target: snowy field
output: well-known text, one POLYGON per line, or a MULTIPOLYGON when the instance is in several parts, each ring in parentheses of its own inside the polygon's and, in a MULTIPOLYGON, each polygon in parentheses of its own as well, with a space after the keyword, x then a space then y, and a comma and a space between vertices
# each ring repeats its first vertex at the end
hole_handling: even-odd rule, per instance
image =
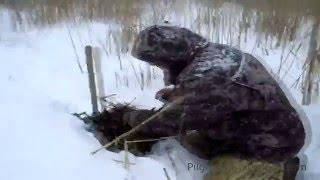
MULTIPOLYGON (((132 158, 130 162, 136 164, 131 167, 129 172, 123 168, 123 164, 115 161, 123 161, 124 155, 105 151, 92 156, 91 152, 100 146, 99 142, 89 133, 84 130, 83 123, 70 114, 74 112, 90 111, 91 107, 87 73, 81 73, 77 66, 67 29, 58 27, 48 30, 35 31, 21 34, 12 32, 6 32, 5 37, 0 40, 0 52, 2 64, 0 68, 1 75, 0 80, 2 86, 0 96, 1 102, 0 106, 2 117, 0 129, 0 140, 3 145, 1 149, 0 162, 1 171, 0 180, 43 179, 62 180, 77 179, 81 180, 96 179, 110 179, 114 180, 133 179, 152 179, 157 180, 166 179, 163 168, 166 168, 169 175, 173 180, 178 173, 179 177, 187 178, 198 177, 204 172, 191 171, 186 173, 185 164, 196 163, 204 167, 206 163, 191 155, 176 143, 164 143, 154 150, 152 158, 132 158), (175 168, 179 168, 180 174, 172 168, 169 156, 178 162, 175 168)), ((122 95, 116 100, 129 102, 135 98, 134 104, 140 107, 159 107, 160 103, 154 100, 154 93, 163 86, 162 74, 159 74, 159 83, 151 84, 150 88, 142 91, 134 80, 133 72, 128 72, 131 85, 130 87, 116 88, 114 74, 118 67, 118 61, 116 57, 110 57, 104 61, 105 82, 108 94, 118 94, 122 95)), ((79 52, 80 60, 85 70, 84 52, 79 52)), ((97 33, 104 33, 105 29, 101 28, 97 33)), ((139 61, 135 65, 139 65, 139 61)))
MULTIPOLYGON (((86 72, 81 73, 77 65, 75 52, 70 40, 68 29, 64 26, 56 26, 51 28, 22 32, 13 32, 10 28, 2 27, 0 37, 0 81, 1 85, 0 98, 0 110, 1 114, 0 139, 1 144, 0 155, 0 180, 38 180, 42 179, 53 180, 68 180, 72 179, 83 180, 125 180, 167 180, 163 168, 167 170, 171 180, 198 180, 205 174, 206 162, 190 154, 177 143, 169 140, 156 145, 153 150, 153 154, 148 157, 131 157, 129 161, 135 165, 130 165, 130 170, 124 170, 122 162, 115 162, 123 160, 123 153, 115 153, 104 150, 93 156, 89 153, 101 146, 97 140, 89 133, 84 130, 82 123, 70 114, 74 112, 90 111, 90 97, 86 72), (189 162, 203 167, 204 171, 197 169, 188 169, 189 162), (175 166, 170 162, 173 158, 175 166)), ((129 102, 135 98, 133 104, 142 107, 158 107, 162 104, 154 99, 155 92, 164 86, 161 73, 158 69, 154 69, 156 77, 148 87, 142 90, 136 82, 132 64, 143 71, 149 67, 145 64, 135 60, 127 53, 122 56, 124 70, 120 73, 127 75, 130 82, 129 87, 122 85, 116 88, 115 72, 119 72, 119 64, 118 57, 114 55, 106 56, 101 52, 106 94, 117 94, 117 100, 129 102)), ((320 106, 316 99, 312 105, 302 107, 309 118, 312 130, 312 141, 305 153, 307 154, 309 160, 306 173, 309 175, 308 179, 316 180, 320 175, 320 121, 320 106)), ((71 29, 71 36, 78 34, 83 38, 79 39, 75 38, 76 49, 82 68, 86 70, 83 45, 100 46, 99 41, 104 38, 107 27, 103 24, 92 23, 88 34, 88 27, 80 25, 71 29)), ((287 71, 280 75, 297 102, 301 102, 301 92, 290 86, 301 72, 302 61, 298 61, 287 71)), ((280 50, 274 50, 267 56, 257 50, 253 54, 265 60, 276 73, 279 65, 280 50)), ((253 49, 250 45, 241 48, 249 53, 253 49)), ((2 25, 5 25, 6 17, 2 16, 2 25)), ((306 55, 300 53, 299 57, 303 59, 306 55)), ((288 70, 289 63, 283 67, 288 70)))

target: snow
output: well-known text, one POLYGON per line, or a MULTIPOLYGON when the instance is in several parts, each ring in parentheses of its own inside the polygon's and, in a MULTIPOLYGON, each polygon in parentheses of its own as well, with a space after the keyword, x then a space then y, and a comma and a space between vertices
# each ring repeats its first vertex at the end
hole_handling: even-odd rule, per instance
MULTIPOLYGON (((114 160, 123 161, 124 157, 123 152, 118 154, 106 151, 100 152, 93 156, 89 154, 100 146, 97 140, 85 130, 81 121, 70 114, 74 112, 90 111, 90 96, 88 86, 87 73, 81 74, 77 67, 72 47, 68 38, 68 33, 64 27, 55 27, 47 30, 34 30, 23 35, 12 32, 7 32, 6 40, 0 42, 0 51, 2 64, 0 68, 0 74, 1 91, 0 96, 1 102, 0 107, 1 113, 0 140, 2 144, 0 159, 0 165, 1 169, 0 178, 4 180, 37 179, 67 180, 72 179, 86 180, 91 179, 136 180, 144 179, 167 180, 162 168, 166 168, 172 180, 176 179, 174 172, 168 163, 162 163, 162 159, 165 159, 166 154, 153 155, 152 158, 144 157, 133 157, 135 164, 129 171, 124 169, 123 164, 114 160)), ((103 61, 103 68, 105 84, 108 94, 116 93, 119 101, 130 101, 137 97, 133 103, 142 107, 158 107, 162 104, 154 99, 155 92, 163 86, 162 74, 159 74, 158 83, 151 84, 147 90, 141 90, 135 81, 130 81, 131 86, 116 88, 113 73, 118 70, 118 59, 112 56, 107 61, 103 61)), ((106 29, 96 24, 97 33, 103 33, 106 29)), ((134 80, 134 73, 128 68, 125 73, 134 80)), ((79 52, 79 56, 83 67, 85 70, 84 55, 79 52)), ((181 161, 180 168, 187 167, 181 161)), ((143 65, 135 62, 135 66, 143 65)), ((194 174, 191 170, 188 174, 194 174)), ((78 49, 83 48, 79 45, 78 49)))
MULTIPOLYGON (((0 180, 36 180, 40 179, 57 180, 68 180, 72 179, 83 180, 93 179, 132 180, 166 180, 163 168, 167 170, 171 180, 198 180, 204 175, 207 168, 207 162, 196 157, 185 150, 176 141, 168 140, 155 145, 152 154, 146 157, 135 157, 130 154, 130 162, 134 163, 129 170, 124 169, 123 164, 115 161, 121 161, 124 157, 124 152, 115 153, 104 150, 93 156, 89 153, 101 146, 97 140, 89 133, 84 130, 82 123, 70 114, 74 112, 90 111, 90 97, 88 86, 87 73, 81 73, 77 66, 75 55, 65 26, 59 25, 46 29, 46 28, 30 30, 23 33, 11 31, 8 21, 0 25, 5 26, 0 33, 0 58, 2 62, 0 68, 1 98, 0 109, 1 114, 0 139, 2 145, 0 151, 0 180), (203 167, 204 171, 188 168, 189 163, 203 167)), ((122 55, 123 71, 120 72, 118 59, 115 55, 103 56, 102 64, 104 75, 104 81, 107 94, 117 94, 117 100, 127 102, 137 98, 132 102, 142 108, 158 107, 162 104, 154 99, 155 92, 164 86, 162 80, 162 75, 158 69, 154 69, 156 73, 156 77, 148 88, 141 90, 137 81, 131 63, 138 69, 144 69, 147 65, 142 62, 135 60, 128 54, 122 55), (126 77, 130 80, 129 88, 121 84, 117 88, 114 76, 115 71, 126 77)), ((302 107, 310 121, 312 133, 312 141, 305 153, 308 157, 307 173, 310 180, 320 174, 320 146, 319 142, 320 132, 320 124, 318 120, 320 116, 320 103, 302 107)), ((78 34, 80 38, 74 39, 81 66, 85 69, 83 45, 90 44, 94 46, 100 46, 99 42, 104 41, 107 26, 103 24, 93 23, 90 30, 87 25, 81 25, 72 28, 71 33, 74 37, 78 34)), ((281 51, 276 49, 268 56, 255 52, 276 72, 281 51)), ((301 66, 297 62, 282 81, 289 87, 301 71, 301 66)), ((297 89, 291 88, 289 89, 297 102, 301 102, 301 94, 297 89)), ((248 46, 242 49, 249 52, 253 49, 254 42, 248 42, 248 46)), ((7 18, 3 15, 1 20, 7 18)))
POLYGON ((167 140, 160 143, 155 144, 152 150, 152 158, 161 162, 169 167, 169 171, 171 172, 170 177, 176 177, 177 180, 184 179, 191 180, 201 179, 207 173, 208 167, 208 161, 202 159, 190 153, 185 149, 175 140, 167 140))

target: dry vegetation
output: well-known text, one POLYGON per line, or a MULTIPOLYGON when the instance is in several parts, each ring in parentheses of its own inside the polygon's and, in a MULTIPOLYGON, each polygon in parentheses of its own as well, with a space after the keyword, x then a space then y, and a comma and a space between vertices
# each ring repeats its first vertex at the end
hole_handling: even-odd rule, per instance
MULTIPOLYGON (((279 73, 283 73, 281 77, 286 76, 288 70, 282 69, 282 64, 288 63, 292 66, 298 52, 302 50, 309 52, 308 57, 305 61, 304 74, 296 77, 299 85, 305 94, 304 104, 310 103, 309 97, 313 93, 319 93, 319 51, 318 47, 320 10, 320 1, 316 0, 279 0, 259 1, 251 0, 241 1, 207 0, 196 1, 192 0, 157 1, 145 0, 63 0, 15 0, 1 0, 0 5, 11 9, 12 26, 18 31, 30 28, 40 28, 62 24, 88 24, 93 21, 108 24, 114 28, 108 30, 105 37, 99 39, 101 46, 106 55, 114 54, 118 56, 121 71, 123 64, 122 58, 123 54, 128 53, 132 44, 135 34, 144 27, 156 23, 162 23, 165 18, 174 16, 176 20, 175 24, 188 27, 202 34, 214 42, 225 43, 241 48, 251 39, 250 33, 257 34, 254 40, 255 44, 252 50, 253 53, 258 50, 268 54, 275 49, 282 49, 282 55, 280 60, 279 73), (304 48, 307 44, 310 50, 304 48)), ((150 85, 153 70, 149 67, 146 69, 132 65, 138 83, 142 89, 150 85)), ((115 73, 115 78, 121 79, 121 85, 129 86, 129 82, 125 72, 115 73)))

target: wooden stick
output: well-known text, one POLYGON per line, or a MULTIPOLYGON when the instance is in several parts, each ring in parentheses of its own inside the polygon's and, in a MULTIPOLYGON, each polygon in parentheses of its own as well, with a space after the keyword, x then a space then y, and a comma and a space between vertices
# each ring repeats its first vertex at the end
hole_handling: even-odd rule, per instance
POLYGON ((92 113, 94 114, 99 112, 98 105, 97 97, 96 84, 94 73, 94 67, 92 51, 92 47, 90 46, 86 46, 85 49, 86 60, 88 73, 89 84, 91 96, 92 109, 92 113))
POLYGON ((127 141, 125 141, 124 146, 125 150, 124 159, 124 168, 127 170, 129 170, 130 167, 128 153, 129 153, 128 149, 128 145, 127 141))
MULTIPOLYGON (((124 161, 118 160, 112 160, 115 162, 120 163, 124 163, 124 161)), ((135 165, 135 163, 129 162, 130 165, 135 165)))
POLYGON ((102 67, 101 60, 101 56, 100 51, 98 47, 94 47, 96 48, 93 48, 93 56, 95 72, 95 75, 97 87, 97 96, 99 100, 100 106, 100 110, 103 111, 103 107, 104 107, 103 101, 101 101, 101 97, 105 97, 105 90, 104 86, 103 73, 101 67, 102 67))
POLYGON ((74 41, 72 37, 71 32, 69 28, 70 27, 67 27, 70 40, 73 48, 74 52, 78 67, 79 67, 81 73, 83 74, 84 72, 80 63, 80 60, 78 59, 80 59, 78 54, 76 48, 74 41))
POLYGON ((167 168, 163 168, 164 172, 166 176, 167 180, 170 180, 170 178, 166 169, 167 168))
POLYGON ((138 140, 130 141, 126 141, 128 144, 133 143, 149 142, 157 141, 169 139, 179 137, 177 136, 167 136, 169 137, 164 137, 153 139, 138 140))

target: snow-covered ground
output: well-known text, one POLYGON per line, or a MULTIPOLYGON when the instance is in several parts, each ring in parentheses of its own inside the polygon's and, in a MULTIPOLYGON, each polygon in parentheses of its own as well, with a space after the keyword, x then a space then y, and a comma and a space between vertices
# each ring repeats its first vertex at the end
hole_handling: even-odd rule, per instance
MULTIPOLYGON (((1 144, 0 155, 0 180, 36 180, 40 179, 65 180, 75 179, 82 180, 94 179, 131 180, 167 180, 163 168, 166 168, 171 179, 198 180, 205 174, 206 162, 190 154, 177 143, 170 140, 158 144, 154 147, 153 154, 148 157, 131 157, 129 162, 134 163, 128 171, 123 168, 123 164, 115 161, 123 161, 123 153, 117 153, 102 151, 93 156, 89 153, 100 146, 97 140, 89 133, 85 131, 81 122, 70 114, 74 112, 90 111, 90 97, 87 77, 87 73, 81 73, 76 62, 76 56, 69 37, 68 30, 65 26, 56 26, 51 28, 17 33, 8 28, 2 28, 0 36, 0 82, 1 86, 0 95, 0 110, 1 114, 0 139, 1 144), (190 164, 197 165, 205 170, 199 169, 187 169, 190 164), (172 166, 172 159, 176 164, 172 166)), ((124 70, 119 73, 119 62, 116 56, 102 56, 102 61, 106 94, 116 94, 119 101, 130 101, 136 98, 133 103, 142 107, 159 107, 160 103, 153 99, 155 92, 163 87, 162 76, 159 70, 155 69, 157 77, 148 88, 141 90, 138 84, 130 61, 138 68, 144 70, 147 65, 134 59, 127 54, 122 57, 124 70), (114 72, 127 76, 130 82, 129 87, 122 85, 116 87, 114 72)), ((320 146, 319 142, 320 132, 320 105, 315 103, 310 106, 304 106, 303 108, 310 120, 313 136, 312 142, 306 152, 309 159, 306 173, 314 175, 308 179, 316 179, 317 173, 320 177, 320 146)), ((89 36, 87 26, 79 26, 72 29, 71 34, 75 36, 79 33, 82 41, 75 38, 77 51, 81 65, 85 70, 85 65, 83 45, 90 44, 96 46, 100 45, 97 40, 92 38, 104 38, 107 27, 102 24, 92 23, 89 36)), ((271 68, 277 71, 281 51, 274 50, 267 56, 261 53, 255 53, 267 62, 271 68)), ((283 80, 289 87, 301 70, 301 63, 295 63, 283 80)), ((301 95, 298 89, 290 88, 291 94, 301 103, 301 95)), ((251 52, 252 47, 247 46, 242 49, 251 52)))
MULTIPOLYGON (((163 144, 157 148, 151 158, 133 158, 129 161, 135 163, 128 172, 123 168, 123 164, 115 161, 123 161, 124 155, 120 154, 104 151, 93 156, 89 153, 98 148, 100 144, 91 134, 84 130, 83 123, 70 114, 74 112, 90 111, 90 96, 88 86, 87 73, 81 73, 77 66, 73 49, 69 38, 67 29, 62 26, 50 29, 22 33, 6 32, 5 36, 0 43, 0 56, 2 64, 0 68, 0 79, 1 87, 0 100, 1 117, 0 136, 1 147, 0 154, 0 180, 41 179, 65 180, 74 179, 103 179, 122 180, 126 178, 134 180, 143 179, 165 180, 166 178, 163 168, 166 168, 171 179, 175 179, 176 173, 171 166, 171 162, 168 158, 172 156, 176 163, 178 168, 186 170, 188 163, 199 164, 204 163, 188 153, 176 143, 167 143, 166 147, 163 144)), ((159 74, 158 83, 152 83, 147 90, 141 90, 136 81, 133 72, 128 68, 128 75, 130 83, 130 87, 122 86, 116 89, 114 73, 119 67, 117 57, 110 57, 103 61, 105 83, 107 94, 112 94, 116 93, 119 101, 130 101, 136 98, 133 103, 142 107, 157 107, 161 104, 153 99, 155 92, 163 86, 161 73, 159 74)), ((190 179, 195 174, 205 174, 199 171, 191 171, 180 175, 190 179)), ((81 63, 85 69, 84 53, 82 48, 79 53, 81 63)), ((96 26, 97 33, 104 33, 105 29, 100 25, 96 26)), ((139 67, 139 62, 135 62, 135 66, 139 67)))

